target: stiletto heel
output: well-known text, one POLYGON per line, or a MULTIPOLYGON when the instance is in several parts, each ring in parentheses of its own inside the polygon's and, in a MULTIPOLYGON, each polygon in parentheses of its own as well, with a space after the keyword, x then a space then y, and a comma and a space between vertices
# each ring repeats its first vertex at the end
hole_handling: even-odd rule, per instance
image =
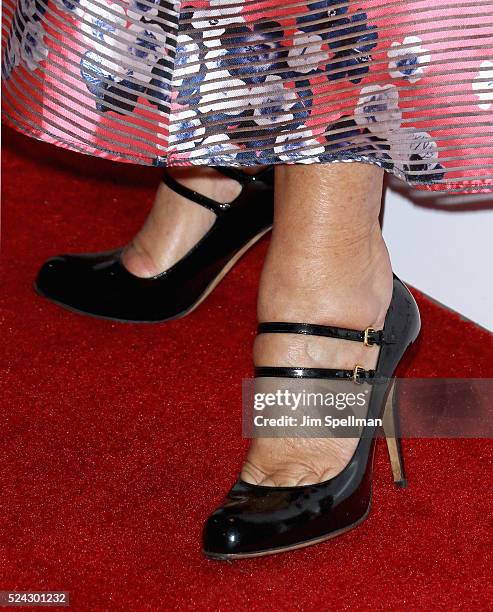
POLYGON ((367 370, 357 364, 351 369, 308 368, 300 367, 257 367, 256 377, 310 379, 337 379, 369 384, 371 391, 367 405, 366 422, 354 454, 343 470, 333 478, 317 484, 289 487, 274 487, 251 484, 239 479, 229 492, 224 503, 209 517, 204 530, 204 553, 211 558, 226 560, 272 554, 318 543, 346 532, 363 522, 370 511, 373 461, 376 434, 385 409, 387 415, 389 448, 396 483, 402 486, 405 482, 394 415, 394 372, 404 353, 420 332, 420 319, 417 306, 407 287, 394 275, 392 300, 387 313, 383 330, 366 329, 362 331, 336 327, 303 323, 268 322, 259 324, 258 333, 286 333, 312 335, 361 342, 366 346, 378 345, 380 349, 376 369, 367 370))
POLYGON ((405 474, 401 443, 399 435, 396 386, 397 384, 394 378, 386 402, 383 417, 383 428, 386 440, 387 448, 391 465, 394 483, 397 487, 404 488, 407 486, 407 480, 405 474))
POLYGON ((170 189, 215 213, 216 219, 207 233, 179 261, 159 275, 149 278, 140 278, 128 272, 121 262, 122 248, 101 253, 76 255, 62 255, 49 259, 40 269, 34 286, 37 293, 70 310, 106 319, 131 322, 160 322, 181 317, 191 312, 206 298, 244 253, 271 228, 273 219, 273 188, 274 172, 272 166, 254 174, 247 174, 233 168, 215 167, 217 171, 240 183, 242 191, 231 203, 220 203, 190 189, 178 182, 166 171, 162 179, 170 189))

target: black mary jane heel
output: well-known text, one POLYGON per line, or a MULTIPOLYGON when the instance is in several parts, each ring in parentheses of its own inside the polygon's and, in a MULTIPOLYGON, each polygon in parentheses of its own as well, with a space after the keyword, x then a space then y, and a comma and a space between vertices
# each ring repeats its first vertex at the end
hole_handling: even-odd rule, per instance
MULTIPOLYGON (((368 515, 370 508, 373 458, 378 425, 365 425, 353 456, 344 469, 332 479, 312 485, 289 487, 273 487, 250 484, 239 479, 227 495, 225 502, 207 519, 204 531, 204 554, 211 558, 227 560, 267 555, 312 545, 344 533, 360 524, 368 515)), ((317 325, 290 323, 261 323, 259 333, 288 333, 316 335, 362 342, 367 346, 378 345, 380 349, 376 370, 368 370, 356 365, 353 370, 306 368, 256 367, 256 377, 322 379, 338 379, 371 384, 371 393, 367 410, 367 420, 383 419, 395 484, 402 487, 406 485, 400 449, 400 441, 397 437, 394 420, 395 401, 393 376, 400 359, 419 333, 420 321, 418 309, 409 289, 394 275, 393 295, 382 331, 376 331, 370 328, 361 331, 317 325)))
POLYGON ((274 170, 270 167, 252 175, 227 167, 214 167, 218 171, 242 184, 242 191, 232 202, 223 204, 194 191, 177 182, 169 173, 164 172, 163 181, 174 191, 214 212, 216 219, 210 230, 187 254, 171 267, 159 275, 149 278, 140 278, 128 272, 121 262, 122 248, 101 253, 61 255, 51 258, 40 269, 34 287, 38 294, 70 310, 102 318, 130 322, 160 322, 185 316, 197 307, 210 293, 245 252, 271 228, 273 220, 273 192, 274 170))

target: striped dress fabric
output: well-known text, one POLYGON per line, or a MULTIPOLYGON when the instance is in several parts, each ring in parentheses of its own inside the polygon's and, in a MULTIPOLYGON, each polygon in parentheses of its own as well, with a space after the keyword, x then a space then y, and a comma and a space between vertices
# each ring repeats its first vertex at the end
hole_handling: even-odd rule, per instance
POLYGON ((114 0, 4 0, 2 77, 4 119, 23 133, 73 150, 121 161, 157 165, 207 164, 237 166, 289 163, 321 163, 361 161, 378 165, 409 183, 423 189, 463 192, 493 191, 493 0, 257 0, 114 0))

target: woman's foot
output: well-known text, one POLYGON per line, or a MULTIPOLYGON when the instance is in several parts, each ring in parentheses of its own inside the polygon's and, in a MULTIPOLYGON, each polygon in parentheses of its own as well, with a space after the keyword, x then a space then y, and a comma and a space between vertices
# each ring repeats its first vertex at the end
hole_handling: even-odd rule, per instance
MULTIPOLYGON (((382 183, 381 171, 348 163, 332 170, 341 182, 332 187, 333 202, 328 204, 327 216, 320 214, 320 204, 317 214, 308 215, 304 210, 297 211, 290 201, 289 183, 297 179, 309 196, 309 179, 303 180, 304 170, 289 169, 276 185, 285 195, 285 201, 277 195, 274 230, 268 257, 263 272, 259 296, 259 321, 303 322, 364 330, 368 327, 382 329, 392 294, 392 270, 378 222, 382 183), (352 197, 361 199, 356 205, 360 212, 343 225, 338 217, 352 216, 355 205, 352 197), (285 206, 293 213, 285 215, 285 206), (359 173, 360 182, 354 180, 359 173)), ((293 438, 289 439, 259 438, 253 440, 240 477, 247 482, 269 486, 294 486, 321 482, 337 475, 349 461, 357 445, 358 439, 293 438)), ((377 346, 368 347, 359 343, 320 337, 276 333, 258 335, 254 348, 255 366, 287 366, 353 369, 357 363, 367 369, 375 368, 379 350, 377 346)))
MULTIPOLYGON (((253 440, 240 477, 247 482, 267 486, 297 486, 325 481, 337 475, 348 464, 359 440, 354 438, 278 438, 258 438, 253 440)), ((330 288, 320 286, 320 296, 317 305, 298 298, 297 302, 290 305, 286 295, 285 308, 275 307, 276 299, 271 300, 270 316, 261 320, 296 322, 307 322, 362 330, 367 328, 382 329, 391 294, 388 284, 392 282, 392 274, 387 258, 383 257, 365 279, 360 276, 361 285, 356 290, 348 287, 346 294, 341 291, 337 300, 331 301, 330 288), (365 287, 378 287, 371 299, 365 299, 365 287)), ((254 361, 256 366, 304 367, 353 369, 356 363, 367 369, 374 369, 377 362, 379 347, 321 337, 286 334, 261 334, 256 339, 254 349, 254 361)), ((300 287, 285 287, 294 296, 303 296, 300 287)), ((338 282, 342 285, 346 280, 342 276, 338 282)))
MULTIPOLYGON (((122 253, 122 262, 129 272, 139 277, 150 277, 160 274, 182 258, 210 229, 216 218, 215 214, 206 208, 180 195, 162 183, 157 191, 153 207, 140 231, 122 253)), ((168 171, 177 181, 197 192, 222 203, 229 202, 236 198, 241 191, 241 187, 238 182, 221 174, 212 168, 176 168, 168 171)))

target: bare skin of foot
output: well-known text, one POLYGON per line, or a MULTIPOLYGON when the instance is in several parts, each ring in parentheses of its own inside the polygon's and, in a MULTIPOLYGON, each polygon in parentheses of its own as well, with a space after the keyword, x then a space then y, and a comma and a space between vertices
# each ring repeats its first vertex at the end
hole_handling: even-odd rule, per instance
MULTIPOLYGON (((213 212, 183 197, 161 183, 157 191, 153 207, 143 226, 122 254, 122 262, 129 272, 139 277, 150 277, 160 274, 182 258, 210 229, 216 218, 213 212)), ((221 203, 230 202, 240 194, 241 188, 238 182, 223 175, 211 168, 187 168, 169 169, 173 177, 184 185, 221 203)))
MULTIPOLYGON (((322 166, 284 166, 276 168, 276 197, 273 235, 261 279, 258 303, 259 322, 274 321, 300 322, 340 326, 362 330, 370 326, 382 330, 392 293, 392 270, 387 250, 381 234, 378 218, 381 204, 383 171, 375 167, 357 163, 341 164, 322 166)), ((337 475, 351 459, 358 441, 353 438, 336 439, 306 438, 260 438, 252 441, 241 475, 246 482, 268 486, 297 486, 321 482, 337 475)), ((368 369, 376 366, 379 348, 358 343, 319 337, 277 333, 258 335, 254 347, 254 361, 256 366, 291 366, 353 369, 356 363, 368 369)))

